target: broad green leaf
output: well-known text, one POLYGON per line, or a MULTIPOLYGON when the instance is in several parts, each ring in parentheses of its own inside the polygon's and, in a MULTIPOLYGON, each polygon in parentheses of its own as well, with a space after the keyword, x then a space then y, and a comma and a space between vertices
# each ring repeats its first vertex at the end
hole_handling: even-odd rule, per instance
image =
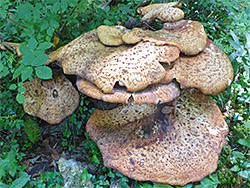
POLYGON ((45 50, 50 48, 50 47, 54 44, 50 42, 44 42, 40 44, 39 45, 37 49, 38 50, 45 50))
POLYGON ((240 144, 247 147, 250 147, 250 138, 245 138, 247 139, 239 139, 238 142, 240 144))
POLYGON ((58 10, 59 12, 60 6, 60 2, 58 2, 54 3, 54 4, 51 8, 51 12, 55 14, 57 14, 58 10))
POLYGON ((240 159, 244 159, 245 157, 243 153, 242 152, 234 151, 232 153, 233 156, 240 159))
POLYGON ((11 84, 9 87, 10 90, 15 90, 17 88, 16 84, 11 84))
POLYGON ((3 70, 4 66, 1 62, 0 65, 0 72, 3 70))
POLYGON ((8 68, 8 67, 5 66, 1 72, 0 73, 0 78, 7 76, 10 72, 8 68))
POLYGON ((48 28, 49 26, 49 24, 47 20, 45 19, 47 18, 43 18, 42 22, 41 23, 40 31, 42 31, 48 28))
POLYGON ((11 188, 22 188, 30 179, 30 175, 29 175, 25 172, 21 172, 20 175, 20 177, 13 182, 10 187, 11 188))
POLYGON ((0 187, 3 188, 9 188, 9 186, 1 182, 0 183, 0 187))
POLYGON ((34 60, 32 63, 33 66, 41 66, 45 64, 49 58, 49 55, 43 54, 39 54, 34 60))
POLYGON ((32 76, 33 70, 31 67, 25 67, 22 72, 21 76, 22 82, 26 81, 28 78, 32 76))
POLYGON ((55 27, 53 28, 59 27, 59 22, 55 19, 51 19, 50 22, 50 26, 55 27))
POLYGON ((242 122, 245 124, 249 129, 250 127, 250 123, 249 123, 245 121, 242 122))
POLYGON ((13 75, 13 78, 11 79, 14 79, 18 77, 20 75, 21 75, 22 72, 25 67, 24 65, 20 65, 15 71, 13 75))
POLYGON ((230 33, 234 41, 238 44, 239 44, 239 39, 237 35, 235 35, 235 33, 231 30, 230 29, 230 33))
POLYGON ((24 65, 32 65, 33 60, 34 62, 35 56, 33 52, 32 52, 28 55, 24 55, 22 61, 24 65))
POLYGON ((32 53, 31 49, 26 46, 27 45, 21 44, 20 47, 20 51, 23 56, 27 55, 31 55, 29 54, 32 53))
POLYGON ((97 164, 100 164, 100 162, 96 155, 93 155, 92 157, 92 161, 97 164))
POLYGON ((241 169, 240 168, 238 165, 233 166, 230 170, 230 171, 237 172, 241 169))
POLYGON ((19 93, 18 93, 16 97, 16 99, 19 104, 23 104, 25 100, 25 99, 24 95, 23 95, 19 93))
POLYGON ((53 27, 49 27, 47 30, 47 34, 50 36, 52 36, 54 32, 54 28, 53 27))
POLYGON ((21 87, 18 87, 18 92, 20 93, 25 92, 25 88, 21 87))
POLYGON ((238 172, 238 176, 239 175, 247 179, 250 179, 250 169, 246 170, 238 172))
POLYGON ((33 37, 31 37, 28 42, 28 47, 32 50, 34 50, 37 46, 37 42, 35 38, 33 37))
POLYGON ((44 66, 39 66, 41 67, 37 67, 35 68, 36 74, 37 76, 42 79, 51 79, 52 77, 52 71, 50 67, 44 66))
POLYGON ((68 4, 67 0, 62 0, 61 3, 61 7, 63 11, 67 11, 66 10, 68 6, 68 4))

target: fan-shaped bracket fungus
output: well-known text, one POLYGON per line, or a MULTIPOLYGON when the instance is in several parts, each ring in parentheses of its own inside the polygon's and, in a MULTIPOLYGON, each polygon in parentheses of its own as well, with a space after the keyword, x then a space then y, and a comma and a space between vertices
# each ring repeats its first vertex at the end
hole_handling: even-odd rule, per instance
POLYGON ((111 110, 102 111, 100 110, 95 110, 88 121, 86 128, 90 138, 96 142, 102 154, 105 166, 112 168, 133 179, 144 181, 148 180, 159 183, 177 185, 184 185, 190 182, 199 181, 209 174, 215 171, 217 166, 218 157, 225 142, 225 137, 228 132, 228 128, 219 109, 216 105, 213 100, 195 90, 186 90, 178 98, 171 102, 161 105, 132 105, 124 105, 111 110))
POLYGON ((169 62, 172 56, 167 56, 164 54, 168 54, 170 46, 157 46, 152 42, 143 42, 145 43, 140 43, 133 47, 125 51, 119 52, 115 52, 97 63, 92 63, 84 73, 85 73, 82 77, 93 83, 105 93, 113 93, 114 86, 117 82, 121 86, 125 86, 129 92, 133 92, 141 90, 152 84, 159 83, 165 76, 166 72, 160 62, 169 62))
POLYGON ((76 89, 72 85, 70 81, 63 75, 62 75, 53 79, 47 80, 43 80, 35 77, 32 81, 25 82, 23 86, 25 88, 25 92, 22 94, 25 96, 25 100, 23 104, 24 111, 28 114, 34 116, 38 117, 46 121, 51 124, 57 124, 61 122, 65 117, 72 114, 77 108, 79 104, 79 95, 76 89))
POLYGON ((141 28, 134 28, 129 32, 125 33, 122 37, 123 41, 128 44, 134 44, 140 41, 151 41, 156 43, 156 45, 170 45, 178 47, 180 51, 186 55, 196 55, 205 49, 207 41, 207 36, 205 32, 204 28, 202 24, 196 21, 186 20, 181 20, 174 23, 167 23, 162 29, 155 31, 148 30, 144 30, 141 28))
MULTIPOLYGON (((164 3, 160 5, 162 6, 153 6, 151 10, 149 11, 142 17, 141 22, 145 22, 149 23, 156 19, 158 19, 163 22, 175 22, 180 20, 184 18, 184 12, 180 9, 179 8, 170 6, 168 3, 164 3)), ((139 10, 138 12, 140 12, 139 10)))
POLYGON ((214 43, 210 40, 208 40, 207 45, 204 51, 199 54, 195 56, 188 57, 188 56, 181 57, 174 62, 172 69, 168 70, 166 75, 162 83, 169 83, 175 78, 180 85, 181 89, 193 88, 197 88, 203 93, 209 95, 217 95, 229 86, 233 80, 234 74, 232 65, 229 59, 225 53, 214 43))
POLYGON ((126 32, 130 31, 129 30, 122 26, 110 26, 102 25, 97 28, 97 34, 99 39, 104 45, 111 46, 119 46, 123 44, 125 42, 122 39, 122 35, 126 32))
POLYGON ((96 99, 105 101, 106 102, 127 104, 128 103, 132 100, 134 104, 154 104, 165 103, 173 100, 180 95, 180 91, 177 85, 173 83, 167 84, 154 84, 147 87, 146 89, 131 93, 132 92, 128 92, 123 88, 117 88, 113 89, 114 93, 110 94, 106 94, 101 91, 101 90, 92 83, 84 79, 80 78, 78 78, 77 82, 77 86, 78 90, 86 95, 96 99))

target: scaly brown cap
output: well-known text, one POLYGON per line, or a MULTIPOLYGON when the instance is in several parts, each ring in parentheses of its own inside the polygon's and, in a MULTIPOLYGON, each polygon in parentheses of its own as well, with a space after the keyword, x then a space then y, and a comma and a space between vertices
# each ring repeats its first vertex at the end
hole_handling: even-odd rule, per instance
POLYGON ((162 83, 169 83, 172 79, 176 78, 177 82, 179 82, 181 89, 193 88, 197 88, 203 93, 209 95, 217 95, 229 86, 233 80, 234 74, 231 62, 225 53, 214 43, 210 40, 208 40, 206 49, 196 56, 188 57, 181 57, 177 60, 176 60, 172 69, 168 71, 162 83))
POLYGON ((119 46, 123 44, 122 36, 124 32, 126 32, 127 29, 125 27, 121 26, 110 26, 102 25, 97 28, 97 34, 99 39, 104 45, 111 46, 119 46))
POLYGON ((75 111, 79 104, 79 95, 75 88, 73 87, 71 83, 65 76, 62 75, 50 80, 42 80, 38 78, 35 78, 31 81, 25 82, 23 86, 26 90, 23 94, 25 97, 25 101, 23 104, 24 111, 30 115, 38 117, 46 121, 51 124, 57 124, 61 122, 66 116, 71 115, 75 111))
POLYGON ((144 89, 149 85, 159 83, 165 76, 166 71, 158 61, 168 61, 169 57, 164 55, 169 51, 169 46, 157 46, 152 42, 144 42, 138 44, 132 48, 125 51, 120 52, 116 52, 96 63, 92 63, 89 68, 84 71, 84 75, 80 77, 82 77, 93 83, 105 93, 113 93, 114 87, 118 82, 119 86, 125 86, 129 92, 135 92, 144 89))
POLYGON ((203 51, 206 46, 207 40, 207 36, 205 32, 204 28, 202 24, 196 21, 182 20, 175 23, 166 25, 163 29, 155 31, 148 30, 144 30, 140 28, 136 28, 132 29, 132 31, 125 33, 122 37, 125 43, 131 44, 135 44, 139 41, 151 41, 156 43, 156 45, 170 45, 175 46, 179 48, 181 52, 187 55, 196 55, 202 51, 203 51))
POLYGON ((131 93, 132 92, 127 92, 125 88, 115 88, 113 94, 107 94, 103 93, 100 89, 93 84, 86 80, 81 78, 78 78, 77 82, 77 86, 78 90, 86 95, 96 99, 105 101, 106 102, 127 104, 128 103, 132 100, 133 104, 159 104, 168 102, 173 100, 180 95, 180 91, 177 85, 173 83, 167 84, 154 84, 147 87, 146 89, 131 93))
POLYGON ((165 8, 176 7, 181 8, 182 4, 179 2, 172 2, 168 3, 159 3, 153 4, 137 9, 137 12, 142 15, 144 15, 153 10, 158 9, 163 6, 167 7, 165 8))
POLYGON ((63 70, 65 74, 78 75, 82 76, 83 72, 93 63, 97 63, 105 57, 111 54, 116 51, 123 51, 131 47, 123 45, 116 47, 112 47, 106 46, 101 42, 99 40, 96 30, 93 30, 86 33, 85 33, 72 41, 66 45, 51 53, 48 62, 45 64, 48 64, 55 61, 59 62, 62 66, 63 70))
POLYGON ((95 110, 88 121, 86 128, 89 135, 97 144, 102 154, 105 166, 117 170, 130 178, 141 181, 145 181, 149 180, 158 183, 178 185, 182 186, 190 182, 200 181, 206 176, 216 170, 219 155, 225 142, 225 137, 228 132, 228 128, 219 109, 214 102, 208 97, 194 90, 187 90, 182 95, 172 102, 161 105, 124 105, 111 110, 102 111, 100 110, 95 110))

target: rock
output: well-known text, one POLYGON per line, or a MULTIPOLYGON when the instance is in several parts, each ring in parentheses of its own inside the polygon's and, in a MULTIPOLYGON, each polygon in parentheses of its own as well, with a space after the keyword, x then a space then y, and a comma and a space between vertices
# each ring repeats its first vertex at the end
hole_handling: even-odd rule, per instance
POLYGON ((60 158, 58 162, 58 167, 61 174, 64 179, 64 184, 63 188, 82 187, 94 188, 94 187, 93 183, 89 180, 88 179, 84 180, 80 180, 82 179, 80 178, 84 170, 84 169, 78 162, 73 159, 65 160, 64 158, 60 158))

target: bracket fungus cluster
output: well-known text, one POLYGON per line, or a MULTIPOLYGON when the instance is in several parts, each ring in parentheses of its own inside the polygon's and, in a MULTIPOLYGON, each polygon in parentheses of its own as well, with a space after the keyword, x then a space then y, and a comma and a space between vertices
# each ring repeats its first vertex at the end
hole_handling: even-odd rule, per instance
MULTIPOLYGON (((181 4, 177 2, 154 4, 138 9, 137 12, 142 15, 141 23, 149 23, 155 19, 165 22, 162 28, 155 31, 148 29, 136 27, 131 30, 121 26, 102 26, 84 34, 51 54, 47 64, 55 62, 59 63, 65 74, 78 75, 77 84, 78 90, 87 95, 96 99, 114 103, 123 103, 113 110, 95 110, 91 116, 86 126, 87 133, 98 145, 102 153, 105 166, 113 168, 133 179, 144 181, 149 180, 159 183, 179 185, 184 185, 189 182, 199 181, 216 169, 218 157, 225 142, 228 128, 218 107, 207 95, 216 95, 228 87, 233 79, 233 69, 231 63, 225 53, 214 43, 208 39, 202 24, 196 21, 184 20, 184 12, 180 9, 181 4)), ((28 98, 28 102, 32 103, 33 99, 28 98)), ((68 97, 71 101, 75 97, 68 97)), ((44 90, 41 94, 46 95, 44 90)))

